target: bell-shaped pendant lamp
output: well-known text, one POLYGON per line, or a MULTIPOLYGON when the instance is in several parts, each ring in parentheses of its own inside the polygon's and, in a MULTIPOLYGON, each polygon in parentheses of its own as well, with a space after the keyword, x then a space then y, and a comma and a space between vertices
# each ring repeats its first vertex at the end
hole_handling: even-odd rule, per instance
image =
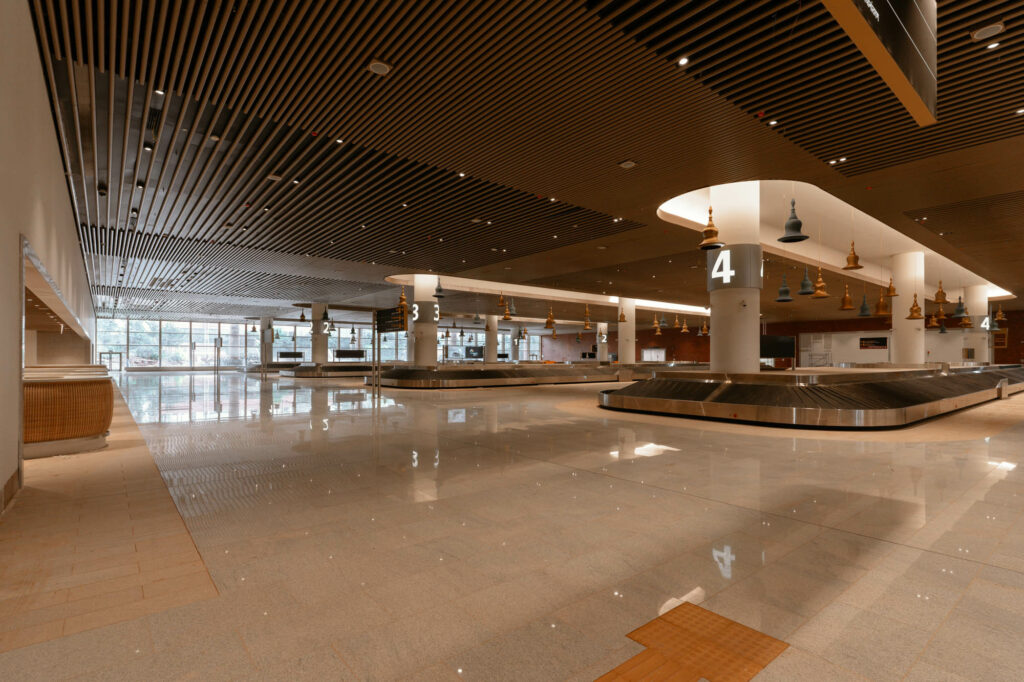
POLYGON ((473 323, 475 324, 479 324, 483 321, 478 312, 474 314, 473 323))
POLYGON ((582 341, 582 336, 581 332, 578 332, 576 336, 576 343, 581 343, 582 341))
POLYGON ((678 315, 675 315, 673 328, 677 329, 681 329, 681 327, 678 315))
POLYGON ((660 327, 667 329, 668 327, 668 323, 666 317, 664 313, 662 313, 660 317, 660 327))
POLYGON ((875 316, 885 316, 890 314, 889 305, 885 297, 885 288, 880 286, 879 298, 875 305, 875 316))
POLYGON ((554 326, 553 308, 549 305, 549 312, 545 324, 545 329, 552 329, 554 326))
POLYGON ((254 322, 250 330, 251 332, 256 333, 257 331, 257 329, 255 324, 254 322))
POLYGON ((845 311, 848 310, 853 310, 854 306, 849 291, 849 287, 847 283, 845 286, 845 291, 841 301, 841 304, 839 310, 845 311))
POLYGON ((816 282, 813 284, 814 290, 811 297, 815 299, 820 299, 830 297, 826 289, 826 284, 822 277, 822 270, 820 266, 818 269, 816 282))
POLYGON ((585 309, 584 324, 583 329, 588 331, 592 329, 592 326, 589 313, 589 304, 585 304, 585 309))
POLYGON ((700 327, 698 329, 697 336, 700 337, 704 336, 703 329, 704 328, 700 327))
POLYGON ((942 334, 947 334, 948 332, 947 328, 944 321, 940 322, 939 333, 942 334))
POLYGON ((506 306, 506 302, 502 292, 501 294, 500 292, 497 304, 499 308, 504 307, 506 306))
POLYGON ((551 336, 552 340, 556 340, 558 337, 557 333, 557 329, 553 327, 552 330, 552 334, 551 336))
POLYGON ((658 336, 662 335, 661 327, 659 326, 655 326, 654 329, 654 336, 658 336))
POLYGON ((684 334, 688 334, 690 331, 685 318, 684 319, 682 325, 680 329, 680 332, 684 334))
POLYGON ((350 343, 356 343, 357 338, 356 336, 356 332, 353 325, 350 329, 350 343))
POLYGON ((913 302, 909 311, 909 315, 904 319, 912 320, 916 320, 923 319, 923 316, 921 307, 918 303, 916 292, 913 296, 913 302))
POLYGON ((403 285, 401 289, 399 300, 399 307, 403 308, 407 308, 407 299, 405 291, 405 286, 403 285))
POLYGON ((703 336, 709 336, 710 334, 710 330, 706 320, 705 320, 701 328, 701 332, 703 336))
POLYGON ((657 313, 655 313, 654 316, 652 328, 656 330, 660 330, 660 324, 657 313))
POLYGON ((795 198, 791 200, 791 210, 789 218, 786 220, 784 228, 784 235, 778 238, 778 241, 786 243, 802 241, 808 239, 808 235, 802 233, 802 222, 797 216, 795 210, 795 198))
POLYGON ((928 317, 925 326, 927 328, 937 328, 941 325, 935 314, 928 317))
POLYGON ((503 317, 502 319, 506 321, 508 321, 512 319, 512 317, 510 313, 510 309, 508 304, 506 303, 503 317))
POLYGON ((443 289, 442 289, 440 277, 438 276, 437 280, 437 284, 435 288, 434 297, 437 298, 442 298, 446 295, 443 289))
POLYGON ((885 295, 890 298, 898 296, 897 290, 894 285, 892 277, 890 277, 890 282, 887 290, 885 295))
POLYGON ((970 329, 974 326, 968 310, 966 306, 964 308, 964 314, 962 318, 960 318, 960 327, 966 329, 970 329))
POLYGON ((1000 327, 998 321, 994 316, 990 316, 990 322, 989 331, 992 332, 1000 331, 1000 327))
POLYGON ((805 266, 805 273, 799 290, 797 295, 810 295, 814 294, 814 286, 809 277, 809 272, 807 266, 805 266))
POLYGON ((449 339, 450 337, 450 330, 446 328, 444 333, 444 337, 445 339, 449 339))
POLYGON ((940 304, 937 312, 935 316, 938 321, 940 322, 946 319, 946 315, 943 308, 941 304, 940 304))
POLYGON ((509 307, 512 315, 514 316, 518 315, 515 304, 514 299, 510 297, 509 300, 509 307))
POLYGON ((708 208, 708 222, 706 227, 702 232, 703 239, 698 246, 702 250, 709 250, 721 248, 725 245, 718 237, 718 229, 714 224, 712 214, 712 207, 708 208))
POLYGON ((959 319, 963 318, 966 314, 964 305, 962 301, 962 297, 958 297, 958 300, 954 312, 951 317, 955 319, 959 319))
POLYGON ((871 313, 870 308, 866 299, 866 292, 862 298, 862 302, 858 314, 859 317, 870 317, 871 313))
POLYGON ((781 284, 778 290, 778 295, 775 301, 781 303, 788 302, 792 302, 793 300, 790 289, 787 283, 785 274, 783 274, 781 284))
POLYGON ((306 320, 305 314, 303 309, 300 314, 300 319, 299 317, 300 322, 305 322, 306 320))
POLYGON ((1007 318, 1001 307, 1001 303, 1000 303, 997 310, 996 314, 994 318, 997 321, 1002 322, 1007 320, 1007 318))
POLYGON ((934 302, 937 304, 949 303, 946 293, 943 288, 942 280, 939 280, 939 285, 934 297, 934 302))
POLYGON ((621 324, 627 321, 624 311, 620 311, 619 317, 618 320, 621 324))
POLYGON ((861 269, 864 267, 859 262, 859 257, 855 250, 855 245, 853 241, 851 241, 851 247, 850 252, 847 256, 847 262, 843 269, 846 270, 854 270, 861 269))

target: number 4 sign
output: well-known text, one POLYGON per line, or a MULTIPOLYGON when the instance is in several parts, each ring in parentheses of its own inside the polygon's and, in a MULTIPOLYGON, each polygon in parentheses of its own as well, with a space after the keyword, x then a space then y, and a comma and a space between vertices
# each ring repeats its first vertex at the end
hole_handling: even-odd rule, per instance
POLYGON ((716 250, 707 252, 707 291, 712 291, 725 288, 762 288, 761 268, 762 254, 760 244, 735 244, 716 250))

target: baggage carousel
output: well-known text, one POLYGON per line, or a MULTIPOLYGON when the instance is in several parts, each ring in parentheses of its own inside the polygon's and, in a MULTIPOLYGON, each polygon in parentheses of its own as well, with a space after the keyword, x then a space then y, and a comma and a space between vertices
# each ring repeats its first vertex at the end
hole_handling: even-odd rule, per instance
POLYGON ((608 409, 740 422, 808 427, 864 429, 898 427, 998 398, 1005 398, 1024 389, 1024 368, 1020 364, 999 366, 900 370, 871 370, 815 373, 787 372, 733 375, 707 372, 656 371, 651 379, 637 382, 623 388, 604 391, 600 394, 599 405, 608 409))
POLYGON ((512 365, 505 367, 460 367, 428 368, 418 367, 396 368, 382 372, 381 386, 414 389, 448 389, 494 387, 570 383, 614 382, 619 380, 619 368, 615 365, 582 364, 578 365, 512 365))

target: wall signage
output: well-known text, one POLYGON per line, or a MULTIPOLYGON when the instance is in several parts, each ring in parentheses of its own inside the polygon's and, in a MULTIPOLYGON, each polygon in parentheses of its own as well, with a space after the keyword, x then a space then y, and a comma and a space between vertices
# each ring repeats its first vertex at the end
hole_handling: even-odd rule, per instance
POLYGON ((440 318, 439 303, 423 302, 412 303, 411 314, 411 321, 415 323, 420 320, 420 316, 428 314, 432 309, 432 321, 436 323, 440 318))
POLYGON ((707 252, 707 288, 709 292, 719 289, 738 288, 762 288, 761 270, 762 252, 760 245, 754 244, 736 244, 707 252))
POLYGON ((879 350, 888 348, 888 337, 861 337, 859 340, 859 348, 862 350, 879 350))

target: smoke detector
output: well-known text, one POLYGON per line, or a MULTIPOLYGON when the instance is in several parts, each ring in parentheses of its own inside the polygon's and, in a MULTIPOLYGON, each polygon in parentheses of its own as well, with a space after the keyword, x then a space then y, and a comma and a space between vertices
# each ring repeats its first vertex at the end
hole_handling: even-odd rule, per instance
POLYGON ((392 70, 392 66, 379 60, 374 59, 370 61, 367 68, 371 72, 380 76, 385 76, 392 70))
POLYGON ((981 27, 971 32, 971 39, 977 42, 987 40, 997 35, 1005 30, 1005 24, 1001 22, 997 22, 981 27))

